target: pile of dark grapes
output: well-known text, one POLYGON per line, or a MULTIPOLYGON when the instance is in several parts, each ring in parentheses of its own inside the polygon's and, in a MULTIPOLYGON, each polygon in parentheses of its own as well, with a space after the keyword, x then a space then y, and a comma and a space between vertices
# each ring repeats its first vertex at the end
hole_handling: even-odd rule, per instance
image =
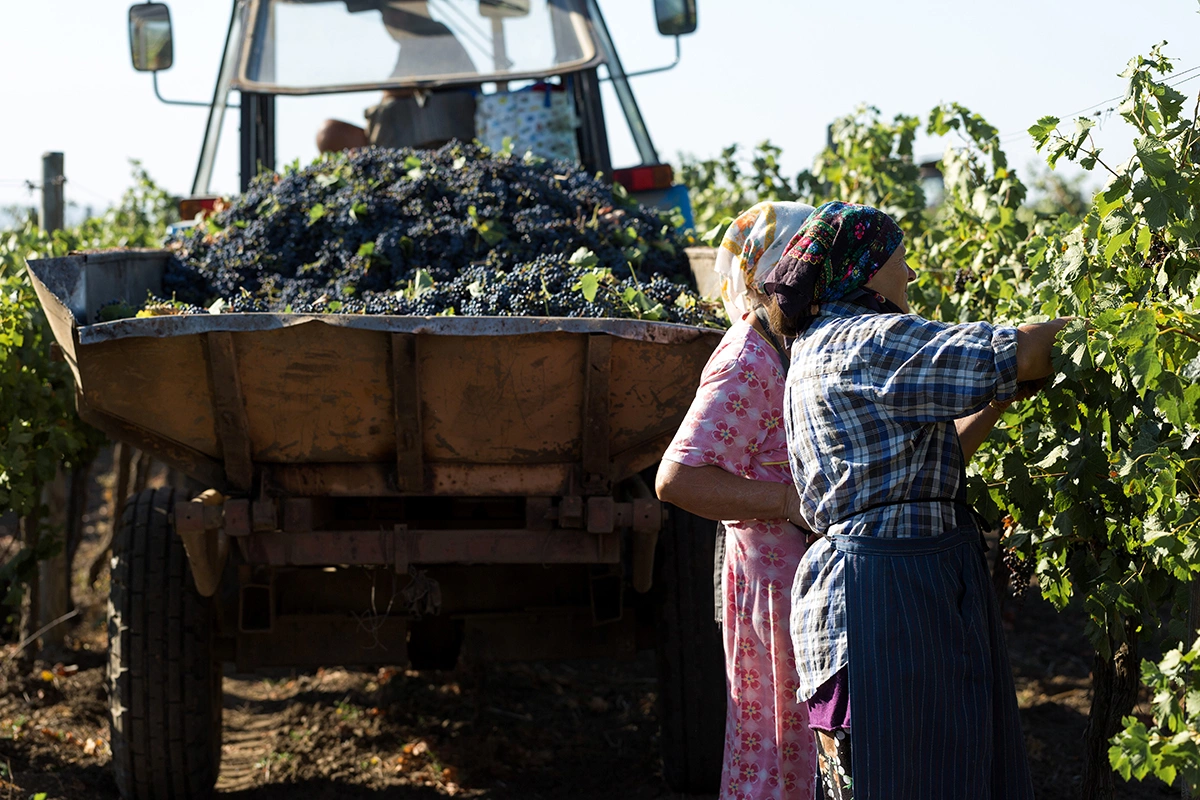
POLYGON ((261 175, 231 205, 167 242, 175 257, 164 275, 164 294, 186 312, 221 301, 225 311, 418 315, 636 317, 696 325, 723 326, 715 306, 696 297, 684 249, 687 240, 664 215, 631 202, 604 180, 571 163, 497 155, 475 145, 452 142, 435 151, 369 148, 323 157, 310 165, 261 175), (580 285, 591 282, 587 297, 580 285))

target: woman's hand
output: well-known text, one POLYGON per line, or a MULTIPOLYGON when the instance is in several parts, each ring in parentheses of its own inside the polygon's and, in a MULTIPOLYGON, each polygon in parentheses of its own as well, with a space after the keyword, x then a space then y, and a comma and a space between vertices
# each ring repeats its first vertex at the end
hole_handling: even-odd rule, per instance
POLYGON ((805 539, 806 546, 809 546, 822 537, 810 529, 801 514, 802 506, 799 495, 793 485, 779 484, 788 490, 783 511, 782 518, 786 519, 796 526, 805 539))
POLYGON ((802 529, 807 531, 807 524, 803 519, 801 512, 802 506, 798 492, 793 484, 778 484, 783 491, 783 504, 779 518, 788 520, 802 529))
POLYGON ((1017 348, 1016 353, 1018 382, 1035 381, 1049 377, 1053 372, 1051 356, 1057 335, 1071 318, 1063 317, 1048 322, 1028 323, 1017 327, 1017 348))
POLYGON ((1048 377, 1034 380, 1022 381, 1018 382, 1015 394, 1007 400, 1003 401, 993 400, 989 402, 989 407, 997 411, 1002 412, 1008 409, 1012 403, 1030 399, 1038 394, 1048 382, 1048 377))

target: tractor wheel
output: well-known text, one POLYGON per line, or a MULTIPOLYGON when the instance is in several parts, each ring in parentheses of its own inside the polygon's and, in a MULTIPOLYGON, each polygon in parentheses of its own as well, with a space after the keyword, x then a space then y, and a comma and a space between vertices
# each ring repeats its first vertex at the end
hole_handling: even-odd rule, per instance
POLYGON ((720 630, 714 620, 713 570, 716 523, 667 505, 668 515, 660 535, 655 561, 656 625, 661 745, 664 778, 671 791, 692 794, 715 794, 719 787, 722 764, 726 710, 726 683, 723 646, 720 630))
POLYGON ((144 490, 128 500, 113 542, 108 624, 110 653, 108 679, 110 703, 112 762, 120 795, 127 800, 206 800, 211 796, 219 771, 221 748, 222 674, 213 657, 214 603, 196 591, 182 542, 173 527, 174 489, 144 490))

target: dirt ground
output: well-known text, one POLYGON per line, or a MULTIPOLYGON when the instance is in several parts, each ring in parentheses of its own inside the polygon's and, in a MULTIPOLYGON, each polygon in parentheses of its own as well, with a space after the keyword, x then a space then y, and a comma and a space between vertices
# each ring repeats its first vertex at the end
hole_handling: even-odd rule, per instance
MULTIPOLYGON (((642 653, 634 661, 493 665, 443 672, 390 669, 364 672, 333 668, 313 671, 225 677, 223 762, 217 788, 219 796, 244 800, 371 800, 445 797, 597 800, 617 797, 639 800, 671 797, 662 784, 659 762, 653 653, 642 653)), ((0 800, 78 800, 118 798, 111 774, 105 676, 107 570, 94 585, 73 587, 82 618, 64 649, 20 670, 10 644, 0 657, 0 800)), ((1048 604, 1031 596, 1010 614, 1009 644, 1038 798, 1052 800, 1078 797, 1083 734, 1088 714, 1090 655, 1078 613, 1057 614, 1048 604)), ((98 497, 75 566, 87 563, 109 521, 107 507, 98 497)), ((1139 800, 1179 796, 1161 783, 1119 785, 1118 797, 1139 800)))

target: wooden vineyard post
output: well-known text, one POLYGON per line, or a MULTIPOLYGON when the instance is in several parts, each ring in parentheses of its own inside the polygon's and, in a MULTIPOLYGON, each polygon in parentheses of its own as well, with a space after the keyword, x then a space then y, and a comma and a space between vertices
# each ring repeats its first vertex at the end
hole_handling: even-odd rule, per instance
POLYGON ((52 653, 57 652, 63 645, 68 626, 64 623, 52 624, 68 615, 70 604, 70 565, 67 552, 68 519, 67 476, 61 466, 55 477, 43 490, 43 501, 47 510, 40 532, 41 537, 51 536, 61 545, 55 555, 38 563, 39 579, 37 589, 39 595, 37 620, 37 629, 49 626, 42 635, 43 646, 52 653))

